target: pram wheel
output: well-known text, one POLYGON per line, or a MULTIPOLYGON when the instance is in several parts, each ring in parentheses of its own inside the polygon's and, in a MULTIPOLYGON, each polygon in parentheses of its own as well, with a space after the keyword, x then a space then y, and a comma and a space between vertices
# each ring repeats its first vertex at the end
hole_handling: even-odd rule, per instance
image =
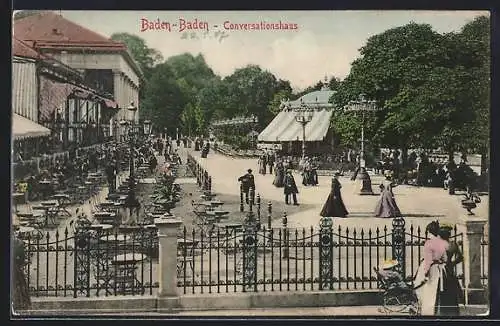
POLYGON ((395 296, 392 296, 384 295, 383 302, 383 308, 384 308, 386 312, 400 312, 404 311, 407 307, 406 305, 402 304, 400 300, 395 296))

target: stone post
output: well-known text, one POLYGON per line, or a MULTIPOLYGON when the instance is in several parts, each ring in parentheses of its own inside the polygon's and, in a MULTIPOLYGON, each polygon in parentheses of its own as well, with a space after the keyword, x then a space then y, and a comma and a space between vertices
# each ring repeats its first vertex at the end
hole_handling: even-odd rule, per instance
POLYGON ((158 229, 159 247, 159 264, 158 268, 159 290, 157 297, 159 310, 170 310, 178 305, 177 274, 177 234, 182 221, 173 217, 169 218, 155 218, 155 224, 158 229))
POLYGON ((486 292, 481 280, 481 272, 482 260, 483 258, 481 252, 481 243, 484 233, 484 227, 487 221, 484 219, 476 217, 467 216, 465 219, 465 223, 467 238, 467 246, 468 252, 464 253, 466 274, 465 281, 467 285, 467 294, 469 304, 482 304, 486 303, 486 292))

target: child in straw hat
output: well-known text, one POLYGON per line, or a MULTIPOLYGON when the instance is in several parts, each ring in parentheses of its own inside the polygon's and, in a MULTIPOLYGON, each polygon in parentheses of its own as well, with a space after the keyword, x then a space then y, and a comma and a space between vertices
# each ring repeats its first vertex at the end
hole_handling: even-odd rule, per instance
POLYGON ((395 270, 395 267, 399 264, 397 260, 385 260, 380 267, 378 272, 385 282, 388 288, 397 288, 406 290, 410 290, 409 286, 404 280, 400 273, 395 270))

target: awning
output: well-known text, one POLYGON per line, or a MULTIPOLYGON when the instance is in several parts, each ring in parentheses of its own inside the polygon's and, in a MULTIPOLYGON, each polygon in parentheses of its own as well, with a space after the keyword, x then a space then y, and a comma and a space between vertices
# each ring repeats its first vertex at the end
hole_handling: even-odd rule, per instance
MULTIPOLYGON (((295 120, 296 111, 288 111, 284 110, 279 113, 263 131, 258 135, 258 141, 265 142, 280 142, 302 140, 302 125, 295 120)), ((331 110, 315 110, 311 121, 307 124, 305 129, 306 137, 306 141, 322 141, 327 133, 330 125, 330 121, 333 111, 331 110)))
POLYGON ((51 131, 47 128, 40 125, 32 121, 17 114, 13 114, 13 127, 12 127, 14 139, 18 140, 19 139, 38 137, 50 135, 51 131))

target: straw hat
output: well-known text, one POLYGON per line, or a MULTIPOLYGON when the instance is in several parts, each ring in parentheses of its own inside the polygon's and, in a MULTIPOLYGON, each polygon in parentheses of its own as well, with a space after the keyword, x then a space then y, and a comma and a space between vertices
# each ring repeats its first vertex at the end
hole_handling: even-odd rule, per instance
POLYGON ((394 267, 398 265, 398 261, 396 260, 386 260, 382 263, 381 268, 382 269, 389 269, 394 267))
POLYGON ((447 222, 441 222, 440 225, 440 229, 447 229, 451 230, 454 229, 455 226, 451 223, 447 222))

